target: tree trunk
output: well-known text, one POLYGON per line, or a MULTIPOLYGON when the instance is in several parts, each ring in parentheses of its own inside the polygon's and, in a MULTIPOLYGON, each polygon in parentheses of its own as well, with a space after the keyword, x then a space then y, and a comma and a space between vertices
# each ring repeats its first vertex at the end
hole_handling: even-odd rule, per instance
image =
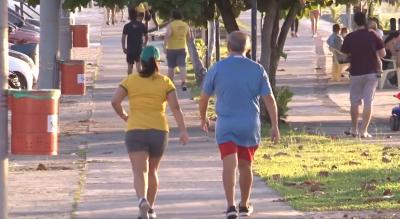
POLYGON ((8 178, 7 180, 8 170, 8 112, 7 105, 8 73, 8 30, 7 1, 0 0, 0 41, 1 39, 0 48, 0 217, 5 219, 8 217, 7 204, 7 186, 8 178))
POLYGON ((278 12, 278 6, 277 2, 274 0, 273 1, 269 1, 269 8, 272 10, 268 11, 270 12, 265 14, 262 28, 261 33, 261 55, 260 60, 261 64, 268 73, 270 68, 272 47, 271 41, 274 28, 275 18, 277 16, 278 12))
POLYGON ((349 33, 352 29, 352 15, 351 17, 352 6, 349 2, 347 5, 346 3, 346 25, 348 29, 349 33))
MULTIPOLYGON (((270 43, 271 49, 271 53, 269 65, 268 70, 269 78, 272 90, 275 92, 276 82, 276 72, 280 56, 278 49, 278 45, 277 43, 278 41, 279 27, 280 16, 278 11, 273 19, 273 25, 271 38, 270 43)), ((279 5, 278 8, 279 10, 279 5)))
MULTIPOLYGON (((279 37, 278 36, 277 50, 279 54, 278 53, 279 57, 282 52, 283 54, 283 49, 286 41, 289 30, 295 19, 297 14, 300 9, 300 4, 297 2, 295 2, 291 7, 289 10, 289 11, 280 30, 279 37)), ((279 60, 278 58, 277 63, 279 60)))
POLYGON ((225 26, 225 30, 226 29, 228 33, 239 30, 239 27, 236 21, 235 16, 232 9, 232 6, 229 0, 216 0, 216 3, 219 10, 225 26))
POLYGON ((196 80, 196 84, 199 86, 201 86, 204 76, 206 72, 206 69, 203 64, 198 53, 193 36, 195 36, 191 32, 189 41, 187 43, 189 53, 193 66, 196 80))
POLYGON ((216 29, 215 20, 210 20, 212 21, 208 21, 208 47, 207 51, 208 53, 206 63, 208 63, 208 67, 211 64, 213 55, 215 50, 215 41, 216 37, 215 32, 216 29))

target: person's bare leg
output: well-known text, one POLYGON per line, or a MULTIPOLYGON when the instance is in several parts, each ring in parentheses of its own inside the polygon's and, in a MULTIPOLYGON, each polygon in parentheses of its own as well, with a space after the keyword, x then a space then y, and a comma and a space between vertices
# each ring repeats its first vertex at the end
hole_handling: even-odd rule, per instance
POLYGON ((168 67, 168 77, 172 80, 170 81, 174 81, 174 69, 176 68, 172 68, 168 67))
POLYGON ((136 192, 137 197, 140 198, 146 198, 147 196, 148 184, 148 170, 149 160, 148 162, 149 157, 148 152, 142 151, 138 151, 140 152, 135 152, 129 153, 129 156, 131 161, 134 177, 134 185, 136 192))
POLYGON ((373 110, 372 109, 372 105, 366 105, 364 104, 362 116, 363 121, 362 119, 361 131, 360 129, 361 133, 360 134, 365 137, 367 134, 368 136, 368 129, 371 119, 373 110))
POLYGON ((132 74, 133 68, 133 64, 128 64, 128 70, 127 71, 128 75, 131 74, 132 74))
POLYGON ((351 119, 352 123, 351 130, 350 130, 352 134, 358 134, 358 126, 359 110, 359 105, 351 105, 351 119))
POLYGON ((180 66, 179 68, 179 72, 181 79, 181 81, 183 84, 186 83, 187 71, 186 67, 184 66, 180 66))
POLYGON ((245 206, 246 208, 249 204, 250 195, 253 182, 253 178, 252 165, 250 161, 239 159, 238 162, 238 167, 240 175, 239 181, 241 193, 241 199, 240 206, 245 206))
POLYGON ((228 207, 236 205, 235 204, 235 191, 236 175, 236 171, 238 163, 237 155, 238 154, 235 153, 228 155, 223 159, 223 181, 225 193, 226 198, 228 207))
POLYGON ((150 158, 149 161, 149 166, 148 185, 148 190, 147 195, 149 203, 151 208, 153 208, 157 193, 159 184, 158 175, 158 171, 160 163, 161 157, 157 158, 150 158))
POLYGON ((311 23, 311 27, 313 37, 315 34, 315 23, 314 16, 313 13, 310 17, 311 23))

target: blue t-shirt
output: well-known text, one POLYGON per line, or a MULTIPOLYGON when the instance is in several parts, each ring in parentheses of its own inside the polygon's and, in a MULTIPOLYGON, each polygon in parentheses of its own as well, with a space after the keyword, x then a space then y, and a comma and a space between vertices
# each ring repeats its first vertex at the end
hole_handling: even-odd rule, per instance
POLYGON ((259 116, 260 112, 260 107, 259 102, 260 96, 266 96, 272 93, 267 73, 262 66, 243 56, 231 56, 212 66, 206 75, 203 86, 203 92, 210 96, 216 94, 216 111, 217 115, 216 132, 216 139, 218 144, 225 143, 231 141, 240 146, 249 147, 259 145, 260 139, 260 133, 261 125, 259 116))

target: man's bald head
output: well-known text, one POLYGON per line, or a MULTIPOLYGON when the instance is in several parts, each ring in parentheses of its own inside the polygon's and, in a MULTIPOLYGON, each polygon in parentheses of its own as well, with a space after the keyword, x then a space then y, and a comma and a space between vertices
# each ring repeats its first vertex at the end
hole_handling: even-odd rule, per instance
POLYGON ((250 47, 250 40, 248 36, 248 35, 241 31, 233 31, 235 32, 231 32, 228 37, 228 47, 230 51, 234 52, 243 53, 247 51, 250 47))

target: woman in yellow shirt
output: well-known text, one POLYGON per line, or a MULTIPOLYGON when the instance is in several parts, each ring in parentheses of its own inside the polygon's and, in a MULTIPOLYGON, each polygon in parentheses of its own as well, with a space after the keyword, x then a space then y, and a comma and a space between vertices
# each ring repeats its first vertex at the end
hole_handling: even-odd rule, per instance
POLYGON ((140 57, 142 65, 142 70, 137 74, 131 74, 125 78, 117 89, 112 99, 112 106, 121 119, 127 122, 125 141, 133 169, 134 177, 134 185, 139 202, 139 210, 141 219, 155 218, 154 205, 158 187, 158 168, 164 151, 167 145, 169 128, 166 113, 166 106, 167 102, 174 116, 180 131, 180 142, 185 145, 188 141, 188 135, 184 121, 183 115, 179 105, 177 96, 174 85, 168 77, 159 74, 159 68, 156 61, 160 56, 158 49, 153 46, 148 46, 143 49, 140 57), (126 96, 129 101, 129 115, 124 109, 121 104, 126 96))

